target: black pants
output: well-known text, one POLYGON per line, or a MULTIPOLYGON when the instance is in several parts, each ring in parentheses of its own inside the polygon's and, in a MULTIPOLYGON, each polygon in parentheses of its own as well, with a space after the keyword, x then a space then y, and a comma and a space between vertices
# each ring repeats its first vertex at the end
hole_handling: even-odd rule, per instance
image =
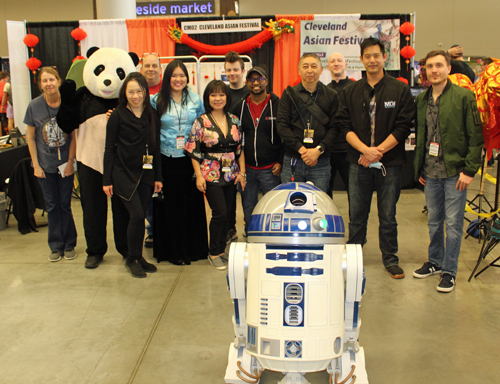
MULTIPOLYGON (((101 173, 79 162, 78 165, 78 173, 80 184, 80 191, 84 229, 87 246, 87 255, 92 256, 103 257, 107 251, 107 216, 108 208, 107 197, 102 188, 103 184, 103 178, 101 173)), ((115 245, 117 250, 123 257, 127 257, 127 245, 126 238, 120 238, 116 233, 116 224, 118 221, 114 218, 114 223, 113 227, 115 238, 115 245)), ((114 203, 112 202, 113 218, 114 216, 114 203)))
POLYGON ((224 253, 226 245, 226 239, 229 223, 229 217, 231 210, 235 203, 236 195, 236 187, 232 182, 222 186, 215 184, 207 183, 206 193, 205 194, 210 207, 212 211, 212 218, 209 225, 210 237, 210 244, 209 251, 210 255, 215 256, 224 253))
POLYGON ((127 245, 127 256, 129 260, 133 260, 142 256, 143 245, 145 226, 145 221, 148 205, 152 195, 153 190, 153 186, 141 182, 129 202, 114 194, 112 198, 113 204, 113 217, 115 232, 115 239, 118 235, 120 242, 125 241, 127 245))
POLYGON ((330 157, 331 167, 331 174, 329 192, 328 194, 331 196, 334 186, 334 181, 337 171, 339 172, 347 191, 349 190, 349 173, 350 163, 346 160, 347 152, 332 152, 330 157))

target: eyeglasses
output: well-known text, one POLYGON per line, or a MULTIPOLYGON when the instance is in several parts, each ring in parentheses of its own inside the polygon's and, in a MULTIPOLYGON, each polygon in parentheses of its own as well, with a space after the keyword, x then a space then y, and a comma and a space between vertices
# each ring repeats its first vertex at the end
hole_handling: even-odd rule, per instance
POLYGON ((265 77, 260 77, 262 78, 251 78, 247 79, 247 81, 253 83, 257 81, 259 82, 267 80, 265 77))

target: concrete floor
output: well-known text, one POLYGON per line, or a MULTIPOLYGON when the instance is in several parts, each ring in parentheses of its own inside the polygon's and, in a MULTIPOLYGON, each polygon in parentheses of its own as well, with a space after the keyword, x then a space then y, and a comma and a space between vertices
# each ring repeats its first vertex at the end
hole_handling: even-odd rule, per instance
MULTIPOLYGON (((22 236, 13 217, 8 228, 0 233, 0 383, 5 384, 122 384, 183 383, 222 384, 227 362, 228 347, 233 337, 231 320, 232 306, 226 284, 226 273, 213 270, 205 259, 183 267, 160 263, 158 272, 145 279, 133 279, 125 268, 121 257, 114 248, 110 223, 108 227, 109 250, 104 262, 95 270, 84 269, 85 244, 80 203, 74 200, 73 209, 79 235, 78 259, 48 263, 47 226, 37 232, 22 236)), ((365 349, 367 373, 371 384, 498 383, 498 347, 500 340, 500 271, 493 267, 468 284, 467 279, 478 257, 480 245, 476 239, 468 238, 463 243, 455 292, 448 294, 437 293, 438 275, 421 281, 412 277, 412 272, 426 260, 428 238, 423 193, 418 190, 403 190, 398 206, 399 237, 401 266, 406 270, 406 278, 398 280, 391 279, 382 265, 378 247, 376 201, 375 196, 369 224, 368 242, 364 248, 364 260, 367 282, 360 312, 362 320, 360 343, 365 349)), ((347 223, 347 200, 345 192, 334 192, 334 199, 347 223)), ((312 384, 327 384, 329 378, 324 372, 305 375, 312 384)), ((282 378, 280 373, 264 372, 261 384, 275 383, 282 378)), ((473 198, 479 190, 479 176, 469 189, 469 198, 473 198)), ((493 205, 494 186, 486 181, 486 195, 493 205)), ((238 207, 238 231, 242 242, 242 213, 238 207)), ((145 257, 152 260, 152 250, 144 249, 145 257)), ((37 214, 37 221, 42 222, 47 219, 37 214)))

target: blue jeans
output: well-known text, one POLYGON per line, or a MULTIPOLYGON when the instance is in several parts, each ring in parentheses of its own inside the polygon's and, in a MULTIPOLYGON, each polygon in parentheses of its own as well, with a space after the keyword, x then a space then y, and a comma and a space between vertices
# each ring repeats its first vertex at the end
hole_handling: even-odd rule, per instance
POLYGON ((242 194, 242 201, 245 225, 245 231, 247 232, 252 212, 258 202, 258 197, 259 191, 261 188, 263 195, 264 195, 271 190, 280 184, 279 176, 272 175, 272 168, 261 170, 253 169, 247 166, 246 169, 247 181, 245 189, 242 194))
POLYGON ((71 205, 71 195, 72 197, 74 175, 63 178, 57 173, 45 173, 46 178, 37 178, 43 194, 46 207, 48 222, 48 243, 52 252, 59 252, 63 253, 66 250, 72 250, 76 247, 77 234, 72 214, 71 205))
MULTIPOLYGON (((307 166, 299 157, 297 160, 295 168, 294 182, 305 182, 310 181, 314 183, 314 185, 326 193, 328 192, 329 185, 331 174, 330 158, 328 157, 318 159, 316 166, 307 166)), ((291 182, 292 171, 291 166, 291 157, 286 155, 284 157, 281 178, 282 182, 285 183, 291 182)))
POLYGON ((456 276, 463 232, 464 215, 467 193, 467 189, 460 191, 455 188, 460 175, 456 175, 448 178, 431 178, 425 175, 426 185, 424 189, 428 211, 428 224, 430 240, 428 252, 429 260, 437 265, 442 267, 442 271, 450 274, 456 276), (446 221, 446 246, 444 236, 444 221, 446 221))
POLYGON ((377 191, 377 204, 379 220, 379 244, 382 255, 382 260, 385 268, 399 264, 399 259, 396 255, 398 248, 397 232, 396 209, 396 205, 399 199, 401 187, 401 182, 402 166, 398 166, 386 167, 386 176, 383 176, 382 170, 374 168, 366 168, 360 165, 350 163, 349 175, 349 211, 350 216, 348 244, 359 244, 363 245, 366 243, 367 223, 371 206, 372 196, 373 192, 377 191))

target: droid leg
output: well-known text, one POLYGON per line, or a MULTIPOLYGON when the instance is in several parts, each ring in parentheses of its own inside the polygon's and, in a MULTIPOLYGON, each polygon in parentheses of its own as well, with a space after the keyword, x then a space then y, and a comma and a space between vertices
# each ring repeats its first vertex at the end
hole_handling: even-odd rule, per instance
POLYGON ((345 351, 343 355, 337 359, 333 360, 327 369, 332 378, 331 383, 334 384, 369 384, 365 364, 364 348, 360 347, 358 352, 350 351, 345 351))
POLYGON ((228 363, 224 380, 229 384, 259 384, 261 374, 262 373, 257 361, 252 356, 248 354, 245 347, 236 348, 232 342, 229 349, 228 363))

